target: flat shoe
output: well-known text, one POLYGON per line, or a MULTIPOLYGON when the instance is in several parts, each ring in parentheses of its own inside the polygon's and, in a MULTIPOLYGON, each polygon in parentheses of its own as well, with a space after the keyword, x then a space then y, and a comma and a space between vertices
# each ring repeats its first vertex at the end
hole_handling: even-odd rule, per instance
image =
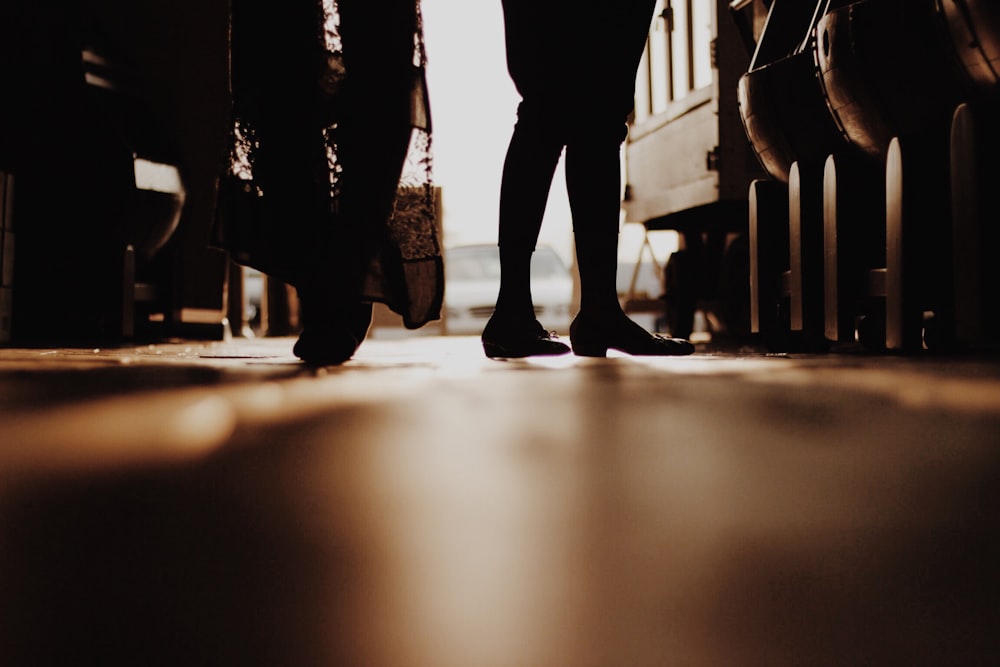
POLYGON ((372 320, 372 303, 362 303, 339 309, 335 312, 320 312, 308 311, 311 315, 305 319, 303 329, 293 348, 293 353, 306 364, 318 366, 340 365, 351 359, 365 338, 372 320))
POLYGON ((600 320, 587 322, 578 316, 571 325, 570 334, 572 349, 577 356, 592 357, 606 357, 609 348, 634 356, 683 356, 692 354, 695 350, 694 345, 686 340, 646 332, 642 327, 630 320, 617 320, 612 324, 606 324, 600 320))
POLYGON ((293 348, 293 353, 306 364, 312 366, 323 366, 340 365, 351 359, 362 342, 354 336, 347 328, 336 330, 317 330, 304 327, 293 348))
POLYGON ((502 325, 492 319, 487 324, 481 338, 485 355, 491 359, 506 358, 522 358, 534 356, 556 356, 570 353, 570 347, 557 340, 555 334, 546 331, 542 325, 536 321, 532 321, 527 324, 514 326, 502 325))

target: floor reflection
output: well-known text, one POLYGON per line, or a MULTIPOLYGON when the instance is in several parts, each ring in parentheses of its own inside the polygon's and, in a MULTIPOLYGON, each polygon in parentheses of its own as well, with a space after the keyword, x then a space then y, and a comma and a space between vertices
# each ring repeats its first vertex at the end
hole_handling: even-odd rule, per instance
POLYGON ((16 412, 2 426, 0 512, 0 663, 12 665, 110 664, 377 665, 386 667, 731 665, 984 664, 999 656, 1000 583, 998 411, 957 409, 946 400, 917 403, 898 400, 906 391, 965 382, 960 373, 937 377, 891 368, 875 383, 870 369, 800 360, 697 359, 676 365, 617 359, 561 365, 483 364, 461 372, 452 350, 439 363, 412 364, 402 352, 323 374, 187 387, 16 412))

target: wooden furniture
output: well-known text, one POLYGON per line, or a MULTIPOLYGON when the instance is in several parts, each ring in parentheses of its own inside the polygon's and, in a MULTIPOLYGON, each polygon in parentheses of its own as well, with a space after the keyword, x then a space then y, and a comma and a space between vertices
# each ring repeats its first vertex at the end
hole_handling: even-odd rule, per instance
POLYGON ((744 335, 749 329, 746 251, 747 189, 752 179, 763 176, 741 124, 736 98, 738 78, 746 71, 749 55, 738 23, 733 17, 728 0, 673 0, 659 3, 661 12, 651 31, 646 56, 640 68, 636 116, 626 146, 627 185, 624 206, 626 220, 643 224, 648 231, 675 230, 680 236, 679 249, 664 261, 666 327, 674 336, 690 336, 696 310, 706 311, 716 334, 744 335))

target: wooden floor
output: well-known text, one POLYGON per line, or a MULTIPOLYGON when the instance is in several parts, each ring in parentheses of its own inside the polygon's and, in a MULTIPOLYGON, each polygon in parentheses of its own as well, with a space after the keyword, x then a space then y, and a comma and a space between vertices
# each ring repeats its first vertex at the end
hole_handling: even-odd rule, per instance
POLYGON ((498 362, 485 359, 475 337, 367 341, 354 361, 320 373, 307 371, 291 356, 291 338, 179 344, 105 350, 0 349, 0 665, 208 665, 446 667, 1000 665, 1000 356, 910 357, 865 354, 769 355, 746 349, 666 359, 556 359, 498 362))

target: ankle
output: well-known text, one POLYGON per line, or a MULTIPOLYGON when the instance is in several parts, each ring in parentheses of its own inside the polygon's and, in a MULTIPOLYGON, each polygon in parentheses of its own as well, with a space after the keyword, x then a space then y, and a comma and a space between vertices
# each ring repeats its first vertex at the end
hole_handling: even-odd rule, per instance
POLYGON ((581 305, 575 319, 596 323, 601 322, 610 324, 619 322, 623 320, 629 319, 622 309, 617 301, 612 303, 581 305))
POLYGON ((517 323, 534 321, 535 317, 534 307, 530 299, 526 302, 522 300, 513 301, 500 299, 497 303, 490 319, 505 323, 517 323))

